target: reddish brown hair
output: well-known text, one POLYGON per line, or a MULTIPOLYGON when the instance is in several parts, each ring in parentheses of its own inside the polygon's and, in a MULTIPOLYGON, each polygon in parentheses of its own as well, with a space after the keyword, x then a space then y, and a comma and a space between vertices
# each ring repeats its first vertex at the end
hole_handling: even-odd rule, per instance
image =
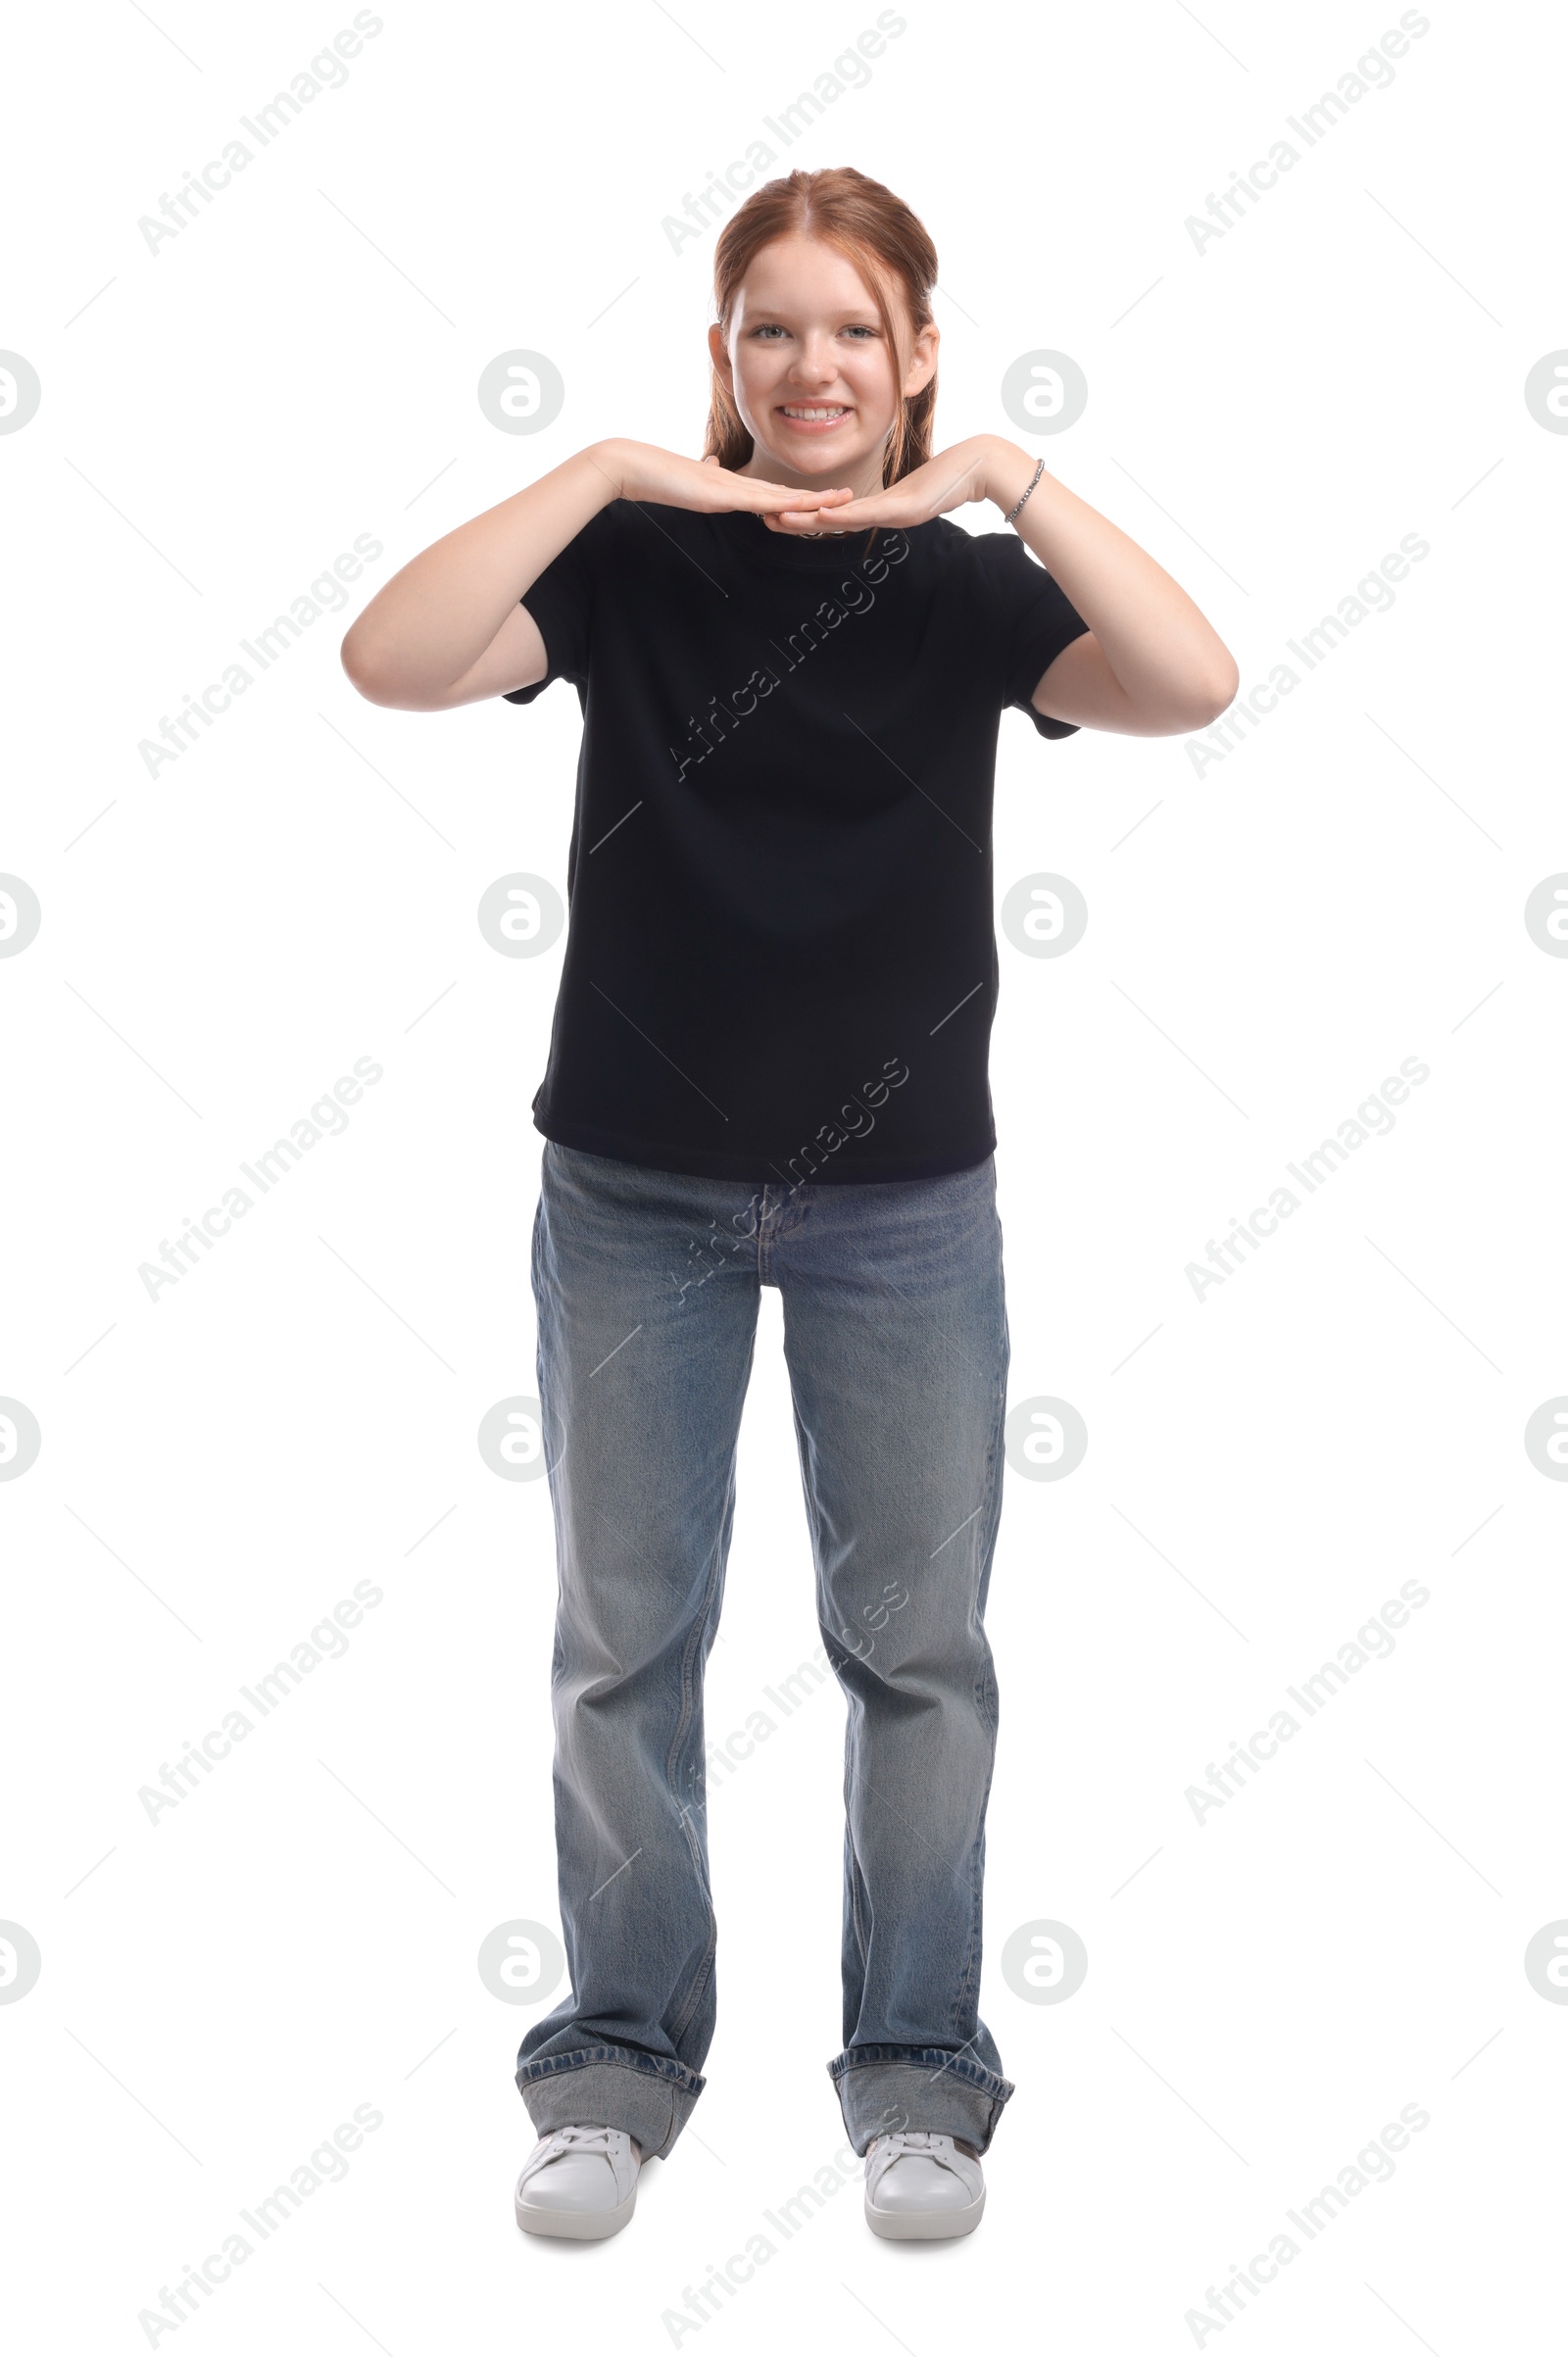
MULTIPOLYGON (((832 245, 856 267, 872 290, 900 380, 909 358, 906 325, 895 318, 889 292, 895 289, 903 296, 909 327, 917 331, 932 321, 930 296, 937 279, 937 255, 931 238, 913 212, 885 186, 851 167, 793 172, 755 190, 721 231, 714 252, 714 298, 719 330, 727 336, 736 296, 753 260, 763 247, 782 236, 799 233, 832 245)), ((902 402, 884 452, 883 486, 894 484, 930 458, 937 386, 935 372, 927 386, 902 402)), ((731 470, 745 466, 755 445, 718 371, 714 369, 704 453, 731 470)))

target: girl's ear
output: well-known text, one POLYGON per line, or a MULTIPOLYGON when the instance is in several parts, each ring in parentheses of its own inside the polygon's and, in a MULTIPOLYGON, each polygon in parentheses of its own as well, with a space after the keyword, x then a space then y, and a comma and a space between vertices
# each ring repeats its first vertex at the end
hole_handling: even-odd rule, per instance
POLYGON ((722 330, 714 323, 708 328, 708 340, 711 364, 723 382, 732 389, 732 373, 728 352, 722 330))
POLYGON ((941 331, 934 322, 928 322, 915 336, 903 389, 905 399, 922 390, 935 374, 941 331))

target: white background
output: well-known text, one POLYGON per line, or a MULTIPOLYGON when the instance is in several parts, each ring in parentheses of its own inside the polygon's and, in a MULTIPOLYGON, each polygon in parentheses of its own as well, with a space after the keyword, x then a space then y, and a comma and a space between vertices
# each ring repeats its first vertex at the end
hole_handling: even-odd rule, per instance
MULTIPOLYGON (((556 1570, 547 1485, 497 1480, 474 1444, 486 1408, 535 1388, 527 1254, 541 1142, 531 1123, 561 959, 498 957, 474 918, 484 888, 517 869, 564 881, 579 718, 572 692, 427 716, 370 708, 342 677, 336 648, 364 594, 435 537, 608 432, 700 450, 711 231, 674 255, 661 223, 875 21, 876 9, 390 7, 349 73, 155 256, 136 226, 352 18, 313 0, 254 11, 100 3, 13 28, 4 186, 12 255, 0 339, 39 370, 39 414, 1 445, 11 701, 0 864, 43 904, 37 940, 0 967, 8 1129, 1 1388, 40 1421, 38 1461, 0 1491, 8 1833, 0 1910, 40 1943, 38 1986, 0 2015, 9 2130, 0 2144, 18 2345, 137 2350, 157 2299, 362 2103, 384 2115, 354 2159, 160 2346, 231 2351, 541 2346, 946 2349, 1000 2334, 1079 2349, 1191 2349, 1193 2310, 1408 2103, 1431 2125, 1210 2346, 1464 2353, 1529 2345, 1557 2288, 1565 2014, 1526 1980, 1526 1941, 1564 1914, 1560 1712, 1564 1490, 1526 1458, 1525 1418, 1567 1388, 1561 1220, 1564 964, 1526 935, 1526 894, 1568 862, 1556 712, 1565 440, 1526 412, 1526 371, 1568 339, 1560 233, 1561 28, 1541 12, 1437 6, 1396 72, 1201 255, 1183 224, 1398 21, 1393 4, 1022 10, 912 0, 903 32, 786 164, 858 164, 915 205, 941 254, 939 444, 1010 425, 998 395, 1008 363, 1044 346, 1081 363, 1090 405, 1046 462, 1185 583, 1255 682, 1406 533, 1431 555, 1235 753, 1197 777, 1186 743, 1002 729, 997 881, 1065 873, 1088 898, 1088 934, 1058 960, 1004 951, 993 1066, 1015 1400, 1063 1397, 1088 1420, 1088 1457, 1061 1483, 1009 1478, 988 1617, 1002 1691, 982 2008, 1017 2088, 991 2148, 984 2226, 952 2245, 878 2243, 850 2185, 715 2318, 677 2340, 663 2318, 843 2141, 825 2059, 838 2048, 841 1701, 829 1687, 712 1792, 721 2016, 692 2132, 644 2179, 629 2231, 581 2248, 517 2235, 511 2185, 533 2136, 511 2074, 532 2009, 498 2002, 474 1963, 496 1924, 556 1918, 547 1682, 556 1570), (136 1271, 363 1056, 385 1074, 330 1138, 155 1305, 136 1271), (136 748, 362 533, 385 546, 363 584, 156 779, 136 748), (1183 1271, 1409 1056, 1431 1079, 1241 1271, 1199 1302, 1183 1271), (155 1827, 138 1794, 362 1579, 384 1592, 351 1642, 155 1827), (1408 1579, 1431 1600, 1244 1792, 1198 1824, 1185 1794, 1408 1579), (567 385, 562 417, 533 439, 498 433, 474 399, 484 364, 515 346, 548 353, 567 385), (1091 1962, 1070 2001, 1026 2003, 999 1972, 1006 1934, 1040 1918, 1073 1926, 1091 1962)), ((708 1725, 724 1737, 817 1642, 773 1293, 744 1427, 739 1510, 708 1725)))

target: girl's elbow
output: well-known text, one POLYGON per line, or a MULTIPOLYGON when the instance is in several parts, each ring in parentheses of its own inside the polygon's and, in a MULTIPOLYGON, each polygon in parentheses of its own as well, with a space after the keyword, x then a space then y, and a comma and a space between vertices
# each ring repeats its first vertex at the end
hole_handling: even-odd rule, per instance
POLYGON ((1193 685, 1184 714, 1183 727, 1200 728, 1208 726, 1230 707, 1239 691, 1240 675, 1237 664, 1227 652, 1221 663, 1193 685))
POLYGON ((371 648, 356 636, 355 628, 351 628, 342 641, 340 648, 340 663, 348 679, 362 697, 373 703, 388 702, 387 690, 390 684, 383 664, 378 664, 371 648))

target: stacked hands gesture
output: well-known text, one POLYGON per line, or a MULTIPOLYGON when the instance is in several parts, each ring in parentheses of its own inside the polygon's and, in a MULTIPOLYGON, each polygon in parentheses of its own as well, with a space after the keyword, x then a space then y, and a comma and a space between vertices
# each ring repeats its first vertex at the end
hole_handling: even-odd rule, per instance
MULTIPOLYGON (((533 685, 547 676, 547 647, 527 608, 527 588, 599 511, 617 500, 707 514, 751 513, 773 534, 810 540, 860 533, 874 527, 909 530, 970 502, 992 501, 1090 626, 1054 659, 1051 700, 1034 708, 1054 719, 1134 734, 1178 734, 1207 725, 1238 692, 1236 663, 1193 602, 1151 557, 1005 436, 982 433, 953 443, 894 484, 783 483, 627 438, 602 439, 415 558, 377 593, 346 636, 341 654, 350 677, 369 700, 408 710, 441 710, 533 685), (1040 495, 1022 505, 1038 479, 1040 495)), ((875 454, 858 462, 828 461, 863 477, 878 465, 875 454)))
POLYGON ((994 449, 989 437, 979 436, 953 445, 891 486, 858 498, 851 487, 801 488, 730 471, 713 459, 695 461, 651 445, 617 440, 599 445, 595 463, 613 475, 620 498, 707 513, 740 510, 760 515, 768 529, 796 538, 854 532, 873 526, 911 527, 963 504, 988 497, 987 463, 994 449))

